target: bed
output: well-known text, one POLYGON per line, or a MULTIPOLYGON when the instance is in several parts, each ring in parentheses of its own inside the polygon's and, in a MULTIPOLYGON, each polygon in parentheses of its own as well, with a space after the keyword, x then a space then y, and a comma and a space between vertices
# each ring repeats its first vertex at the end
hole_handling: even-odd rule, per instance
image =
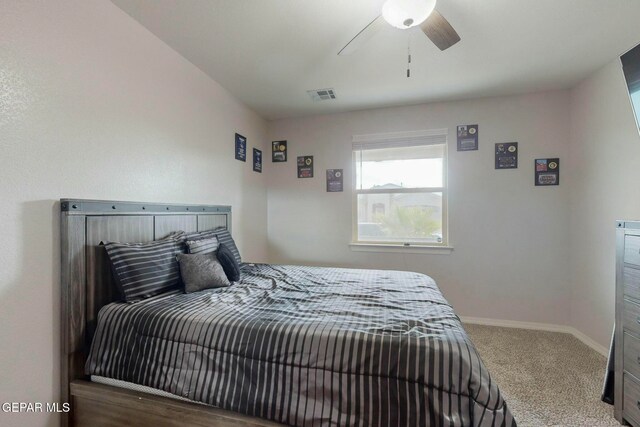
POLYGON ((109 275, 104 254, 100 254, 99 240, 114 239, 140 241, 143 236, 152 240, 173 230, 203 230, 232 225, 230 207, 127 204, 123 203, 63 200, 63 311, 72 316, 64 322, 66 333, 75 333, 76 325, 84 325, 77 349, 64 355, 64 390, 75 408, 65 421, 77 425, 104 419, 103 425, 115 425, 119 419, 137 425, 273 425, 452 426, 516 426, 514 418, 454 312, 430 277, 418 273, 259 264, 243 264, 241 281, 228 288, 160 296, 134 304, 121 303, 108 287, 109 275), (85 271, 66 286, 73 264, 68 245, 74 241, 85 271), (69 291, 84 289, 84 304, 78 304, 69 291), (82 311, 84 320, 75 323, 72 308, 82 311), (110 385, 89 382, 90 378, 110 385))

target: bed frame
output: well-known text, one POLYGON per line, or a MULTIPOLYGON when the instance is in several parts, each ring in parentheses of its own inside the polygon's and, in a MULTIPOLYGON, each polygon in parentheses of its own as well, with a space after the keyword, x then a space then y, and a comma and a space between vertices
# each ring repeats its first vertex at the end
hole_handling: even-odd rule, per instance
POLYGON ((188 426, 211 426, 215 427, 244 426, 262 427, 279 425, 272 422, 211 407, 90 382, 83 369, 96 326, 98 310, 105 305, 118 299, 105 250, 98 244, 102 241, 137 242, 156 240, 174 231, 203 231, 224 227, 231 231, 231 206, 170 204, 70 199, 61 199, 61 323, 62 327, 61 356, 61 401, 70 403, 71 411, 62 415, 62 426, 113 426, 117 425, 188 426))

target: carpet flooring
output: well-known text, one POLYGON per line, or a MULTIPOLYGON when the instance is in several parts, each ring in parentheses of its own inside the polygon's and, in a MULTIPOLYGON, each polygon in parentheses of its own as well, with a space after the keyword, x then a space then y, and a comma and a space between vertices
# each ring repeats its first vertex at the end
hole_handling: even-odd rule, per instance
POLYGON ((499 386, 517 422, 519 427, 558 426, 574 426, 587 427, 620 425, 613 417, 613 406, 600 402, 600 398, 607 359, 569 334, 466 324, 465 328, 479 352, 493 379, 499 386))

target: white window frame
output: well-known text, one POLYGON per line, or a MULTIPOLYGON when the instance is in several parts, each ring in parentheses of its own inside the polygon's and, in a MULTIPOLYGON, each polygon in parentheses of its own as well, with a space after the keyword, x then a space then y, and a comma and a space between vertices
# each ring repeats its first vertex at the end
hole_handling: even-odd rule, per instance
POLYGON ((352 237, 351 249, 358 251, 376 251, 380 250, 394 252, 398 251, 419 253, 433 249, 452 251, 449 245, 448 218, 448 129, 441 129, 386 133, 380 134, 354 135, 352 139, 352 237), (359 194, 396 193, 433 193, 435 192, 442 193, 442 242, 424 243, 409 242, 405 243, 381 241, 358 241, 358 198, 359 194), (357 189, 357 169, 356 154, 359 150, 411 145, 443 145, 444 152, 443 157, 443 187, 384 189, 357 189))

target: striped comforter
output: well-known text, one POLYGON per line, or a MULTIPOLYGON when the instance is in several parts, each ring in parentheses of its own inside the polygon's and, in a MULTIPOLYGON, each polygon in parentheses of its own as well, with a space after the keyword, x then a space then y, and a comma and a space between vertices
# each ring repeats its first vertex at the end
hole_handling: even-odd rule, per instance
POLYGON ((243 266, 243 279, 231 287, 154 299, 135 304, 111 303, 99 312, 98 325, 86 367, 87 374, 108 377, 152 387, 222 408, 295 426, 516 426, 513 417, 457 317, 431 278, 421 274, 395 271, 361 270, 256 264, 243 266))

